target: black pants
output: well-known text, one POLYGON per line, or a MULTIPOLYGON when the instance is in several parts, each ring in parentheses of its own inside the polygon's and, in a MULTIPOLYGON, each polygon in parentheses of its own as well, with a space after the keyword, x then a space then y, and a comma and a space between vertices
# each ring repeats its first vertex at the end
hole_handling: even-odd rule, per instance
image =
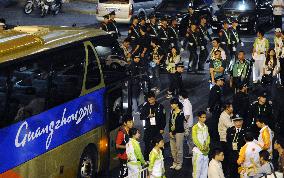
POLYGON ((284 58, 280 58, 279 62, 280 60, 280 74, 281 84, 284 85, 284 58))
POLYGON ((278 28, 282 29, 282 15, 274 15, 274 28, 278 28))
POLYGON ((155 127, 149 127, 151 128, 146 128, 144 132, 144 137, 143 139, 145 144, 144 157, 144 158, 147 162, 149 159, 149 155, 154 146, 153 141, 152 142, 153 138, 154 138, 159 135, 160 131, 159 132, 159 128, 155 127))
POLYGON ((120 168, 119 177, 117 178, 124 178, 124 177, 128 176, 127 161, 128 160, 119 159, 120 163, 120 168))
POLYGON ((228 151, 228 157, 229 155, 228 162, 229 160, 228 165, 229 178, 240 178, 240 176, 238 172, 238 166, 237 162, 238 158, 238 151, 230 151, 232 150, 228 151))
POLYGON ((196 71, 196 66, 198 62, 198 58, 197 51, 190 51, 189 61, 188 66, 188 70, 190 67, 189 68, 191 61, 192 63, 191 67, 192 71, 196 71))
POLYGON ((228 177, 229 172, 228 169, 230 165, 228 164, 230 160, 229 161, 228 153, 229 155, 227 147, 227 142, 221 141, 221 147, 224 153, 224 161, 222 163, 223 170, 225 177, 228 177))
POLYGON ((205 45, 205 49, 200 51, 199 57, 198 68, 199 69, 204 69, 204 64, 208 57, 209 53, 207 48, 205 45))

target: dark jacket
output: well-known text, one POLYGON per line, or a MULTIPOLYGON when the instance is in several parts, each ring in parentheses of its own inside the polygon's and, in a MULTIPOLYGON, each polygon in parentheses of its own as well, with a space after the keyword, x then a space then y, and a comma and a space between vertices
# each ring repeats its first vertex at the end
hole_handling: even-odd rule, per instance
POLYGON ((220 39, 221 43, 224 47, 225 44, 227 46, 231 44, 231 39, 229 38, 231 38, 230 34, 230 30, 228 29, 229 30, 221 29, 222 36, 221 34, 220 39))
POLYGON ((121 36, 119 29, 117 28, 116 21, 114 20, 109 20, 108 25, 107 23, 108 27, 108 28, 110 32, 115 32, 111 34, 113 35, 112 36, 116 39, 121 36))
POLYGON ((216 85, 214 85, 211 89, 209 94, 208 107, 210 108, 210 112, 220 111, 221 109, 221 107, 223 103, 223 96, 222 91, 220 87, 216 85))
POLYGON ((209 33, 208 32, 207 26, 203 27, 205 26, 200 25, 199 27, 200 45, 201 46, 207 47, 206 46, 210 40, 211 42, 212 40, 212 39, 209 33))
POLYGON ((173 111, 171 111, 169 122, 169 132, 172 132, 173 136, 174 135, 177 133, 183 133, 185 131, 184 128, 184 119, 185 121, 184 113, 182 111, 179 113, 177 115, 175 119, 175 122, 172 121, 174 121, 173 117, 174 117, 173 111))
POLYGON ((235 29, 234 28, 230 28, 229 30, 230 34, 231 44, 235 47, 237 47, 239 43, 241 43, 242 42, 240 38, 239 32, 235 29))
POLYGON ((166 115, 165 110, 162 104, 156 102, 155 105, 151 105, 147 102, 145 102, 142 107, 141 109, 140 120, 145 120, 146 122, 146 126, 145 124, 146 129, 148 128, 155 127, 160 130, 164 130, 166 125, 166 115), (151 126, 149 115, 150 113, 150 109, 151 111, 151 113, 155 115, 156 125, 157 126, 151 126))
POLYGON ((189 51, 197 51, 197 47, 199 46, 200 40, 199 34, 196 32, 192 32, 190 29, 187 33, 184 43, 184 44, 183 48, 185 48, 188 43, 188 47, 189 51))
POLYGON ((234 113, 237 113, 244 118, 244 122, 247 123, 248 119, 247 116, 248 118, 248 109, 250 106, 249 99, 249 95, 240 91, 236 93, 233 97, 233 103, 234 113))
POLYGON ((147 24, 147 32, 151 39, 156 38, 157 38, 158 34, 158 29, 156 24, 152 24, 151 23, 147 24))
POLYGON ((170 43, 175 43, 173 44, 177 43, 179 35, 178 27, 169 26, 168 29, 168 35, 170 43))
POLYGON ((238 148, 237 152, 239 152, 242 146, 246 145, 245 144, 244 136, 246 132, 246 129, 242 128, 241 128, 240 132, 236 134, 236 127, 234 126, 232 127, 227 129, 227 133, 226 137, 227 143, 228 153, 233 152, 232 142, 233 144, 233 142, 237 142, 238 148))
POLYGON ((167 49, 168 49, 169 45, 169 40, 168 33, 167 29, 162 26, 161 27, 158 32, 158 38, 159 44, 162 48, 167 49))

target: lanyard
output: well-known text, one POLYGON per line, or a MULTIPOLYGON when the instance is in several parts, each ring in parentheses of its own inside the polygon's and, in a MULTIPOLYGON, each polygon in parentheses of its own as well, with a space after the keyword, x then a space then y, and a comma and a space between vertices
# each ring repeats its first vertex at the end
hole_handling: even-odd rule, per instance
MULTIPOLYGON (((259 107, 258 105, 259 114, 260 116, 261 112, 260 105, 259 107)), ((264 113, 266 110, 266 106, 265 104, 263 111, 264 113)))
POLYGON ((196 37, 194 36, 194 32, 191 33, 191 34, 193 38, 195 41, 196 45, 198 45, 196 37))
POLYGON ((222 30, 224 33, 227 39, 228 44, 230 44, 230 39, 227 33, 223 28, 222 30))
POLYGON ((174 33, 175 34, 175 38, 178 38, 178 36, 174 28, 172 27, 170 27, 174 33))
POLYGON ((154 27, 155 26, 150 25, 153 31, 155 36, 157 36, 157 33, 154 27))
POLYGON ((239 39, 238 34, 237 34, 235 29, 232 30, 232 31, 237 41, 238 43, 239 41, 239 39))

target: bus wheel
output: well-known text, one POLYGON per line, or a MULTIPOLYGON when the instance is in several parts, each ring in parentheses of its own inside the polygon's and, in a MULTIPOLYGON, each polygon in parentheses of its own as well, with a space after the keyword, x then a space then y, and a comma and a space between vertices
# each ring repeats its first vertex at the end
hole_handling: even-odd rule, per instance
POLYGON ((78 174, 78 178, 96 178, 96 161, 97 163, 96 157, 97 159, 95 148, 94 150, 91 146, 87 146, 89 147, 86 147, 82 155, 81 155, 79 167, 78 174))

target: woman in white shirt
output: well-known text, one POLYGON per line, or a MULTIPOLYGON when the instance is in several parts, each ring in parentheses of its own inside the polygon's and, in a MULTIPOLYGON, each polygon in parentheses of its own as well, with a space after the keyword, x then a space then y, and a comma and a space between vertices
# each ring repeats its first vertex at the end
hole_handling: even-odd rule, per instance
POLYGON ((263 74, 262 79, 262 83, 266 84, 270 83, 274 83, 274 81, 276 81, 277 74, 279 73, 279 69, 280 69, 279 65, 279 61, 276 57, 276 53, 274 49, 272 48, 270 49, 269 49, 267 54, 268 54, 265 61, 264 60, 263 74))
POLYGON ((224 159, 224 152, 218 148, 213 151, 213 157, 209 164, 208 173, 208 178, 225 178, 222 167, 222 163, 221 163, 224 159))

